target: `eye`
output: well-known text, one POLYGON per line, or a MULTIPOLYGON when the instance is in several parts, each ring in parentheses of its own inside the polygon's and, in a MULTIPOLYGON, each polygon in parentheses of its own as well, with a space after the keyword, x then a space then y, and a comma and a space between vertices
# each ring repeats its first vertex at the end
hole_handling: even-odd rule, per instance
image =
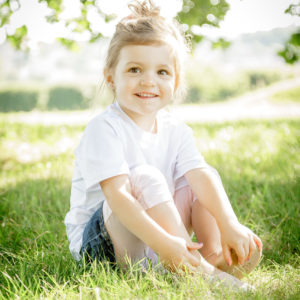
POLYGON ((163 75, 164 75, 164 76, 169 74, 170 73, 166 70, 162 69, 163 70, 159 70, 158 73, 158 74, 163 75))
POLYGON ((132 73, 140 73, 141 72, 140 68, 136 67, 133 67, 129 69, 129 72, 132 73))

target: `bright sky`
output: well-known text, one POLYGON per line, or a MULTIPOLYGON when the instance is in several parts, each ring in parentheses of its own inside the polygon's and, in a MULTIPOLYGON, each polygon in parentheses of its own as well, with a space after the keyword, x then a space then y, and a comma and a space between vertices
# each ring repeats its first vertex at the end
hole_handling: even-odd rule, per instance
MULTIPOLYGON (((296 0, 227 0, 231 7, 226 15, 225 20, 221 22, 220 28, 201 28, 200 32, 208 35, 212 38, 216 36, 223 36, 227 38, 233 38, 242 33, 254 32, 264 30, 268 30, 278 27, 285 27, 291 25, 300 26, 300 18, 283 13, 290 4, 299 2, 296 0)), ((70 29, 74 26, 70 23, 69 30, 64 28, 63 21, 57 24, 50 24, 44 21, 44 16, 50 12, 44 3, 38 3, 37 0, 20 0, 21 5, 21 9, 15 12, 11 18, 11 28, 7 27, 7 31, 13 33, 15 28, 27 24, 29 40, 33 48, 38 41, 47 42, 53 42, 57 36, 65 37, 70 35, 70 29)), ((126 1, 122 0, 111 0, 107 1, 97 1, 102 11, 106 13, 114 13, 118 15, 118 19, 128 13, 126 1)), ((107 24, 102 19, 96 18, 97 14, 94 10, 89 10, 88 15, 92 23, 93 30, 100 31, 109 37, 114 29, 114 24, 107 24)), ((163 0, 157 1, 161 6, 164 15, 173 16, 181 9, 182 4, 182 0, 163 0)), ((64 4, 66 8, 61 17, 62 20, 72 17, 80 16, 80 0, 64 0, 64 4)), ((0 28, 0 44, 4 42, 5 33, 0 28)), ((79 40, 87 40, 88 36, 75 37, 79 40)), ((219 0, 210 0, 216 2, 219 0)))
POLYGON ((225 20, 221 23, 219 33, 229 38, 234 37, 242 33, 246 33, 269 30, 279 27, 286 27, 291 25, 300 26, 300 17, 294 16, 284 13, 290 4, 295 4, 300 1, 284 0, 227 0, 231 7, 225 17, 225 20))

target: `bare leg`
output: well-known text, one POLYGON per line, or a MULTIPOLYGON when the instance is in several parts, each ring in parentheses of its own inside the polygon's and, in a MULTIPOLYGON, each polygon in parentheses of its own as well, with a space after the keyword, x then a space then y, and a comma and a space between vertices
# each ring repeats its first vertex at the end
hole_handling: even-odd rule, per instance
POLYGON ((153 218, 156 222, 170 234, 184 238, 186 241, 190 241, 190 237, 181 219, 181 217, 173 201, 168 201, 170 202, 165 202, 155 206, 147 210, 148 215, 153 218))
POLYGON ((247 273, 250 273, 258 264, 260 260, 261 254, 258 248, 254 252, 251 257, 249 261, 245 262, 242 266, 238 265, 238 261, 236 253, 233 251, 231 252, 232 260, 232 265, 228 266, 223 256, 220 236, 220 232, 215 219, 208 211, 206 208, 201 205, 199 201, 195 200, 193 204, 192 209, 192 226, 194 230, 197 240, 203 242, 204 246, 200 251, 203 257, 210 263, 219 269, 228 273, 240 279, 247 273))
POLYGON ((175 196, 175 203, 178 210, 180 214, 182 221, 186 228, 186 229, 190 235, 194 231, 198 241, 204 244, 200 251, 201 255, 210 263, 215 266, 219 262, 223 259, 221 243, 220 238, 220 233, 217 225, 215 220, 207 210, 200 203, 194 196, 193 192, 189 186, 186 186, 176 191, 175 196))
POLYGON ((144 259, 146 256, 148 249, 147 245, 130 232, 119 220, 116 216, 112 213, 105 224, 107 230, 111 238, 114 249, 115 254, 117 263, 122 267, 126 269, 129 263, 133 264, 141 261, 142 265, 146 267, 146 262, 144 259))
MULTIPOLYGON (((146 166, 143 168, 138 167, 136 171, 131 174, 131 185, 132 190, 127 190, 132 193, 145 209, 149 215, 161 226, 170 233, 177 236, 183 237, 186 241, 190 240, 189 231, 194 228, 198 241, 203 242, 206 246, 202 252, 204 257, 215 266, 219 266, 224 260, 221 249, 220 238, 220 234, 214 219, 205 208, 201 206, 199 201, 189 201, 189 205, 182 208, 179 207, 187 201, 182 201, 180 206, 176 199, 180 191, 183 200, 186 196, 186 193, 189 189, 189 200, 193 199, 193 195, 189 187, 183 188, 175 193, 175 202, 179 209, 177 210, 172 199, 163 176, 155 167, 146 166)), ((135 263, 146 257, 149 251, 149 247, 130 232, 120 223, 117 217, 112 214, 105 223, 108 232, 112 240, 115 252, 117 262, 124 266, 128 263, 127 258, 133 263, 135 263)), ((207 269, 213 268, 205 262, 207 269)), ((194 255, 199 255, 197 251, 194 255)))
MULTIPOLYGON (((132 194, 152 218, 167 231, 172 234, 183 237, 187 240, 190 238, 183 225, 179 214, 174 204, 172 196, 169 191, 167 184, 163 176, 158 169, 146 165, 144 166, 140 166, 133 170, 130 176, 131 187, 128 187, 128 192, 132 193, 132 194)), ((123 226, 117 217, 112 213, 105 223, 106 228, 111 238, 114 248, 116 260, 121 266, 126 266, 128 262, 128 257, 130 262, 135 263, 141 260, 147 256, 152 259, 152 260, 155 265, 158 256, 152 257, 148 256, 150 248, 145 243, 139 239, 123 226)))
POLYGON ((200 251, 203 257, 210 263, 215 266, 223 260, 224 260, 223 256, 220 236, 220 232, 215 219, 208 211, 206 208, 201 205, 199 201, 195 200, 193 204, 192 209, 192 225, 193 229, 198 241, 204 243, 203 247, 200 251))
MULTIPOLYGON (((139 239, 123 226, 117 217, 113 214, 111 214, 105 225, 113 244, 117 263, 125 269, 129 262, 134 263, 141 262, 144 267, 147 267, 147 262, 143 259, 146 257, 151 258, 154 264, 156 263, 155 259, 148 256, 150 248, 145 243, 139 239)), ((191 239, 182 223, 181 218, 176 207, 172 201, 168 201, 159 204, 146 210, 149 216, 159 224, 164 229, 171 234, 182 237, 188 241, 191 239)))
POLYGON ((223 271, 221 271, 206 272, 204 273, 213 275, 210 280, 216 281, 221 280, 225 285, 238 287, 247 290, 252 289, 251 287, 228 274, 223 272, 224 271, 229 273, 240 279, 244 273, 236 270, 230 270, 226 264, 224 265, 225 261, 223 257, 219 230, 214 218, 195 198, 190 186, 186 186, 176 191, 174 199, 176 206, 187 232, 191 233, 193 229, 199 242, 203 242, 204 246, 199 250, 207 262, 223 271))

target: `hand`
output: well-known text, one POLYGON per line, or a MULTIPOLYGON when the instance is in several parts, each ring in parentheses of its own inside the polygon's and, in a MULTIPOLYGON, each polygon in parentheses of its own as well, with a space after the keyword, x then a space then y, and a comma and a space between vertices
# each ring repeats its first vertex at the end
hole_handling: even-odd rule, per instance
POLYGON ((168 245, 159 251, 160 259, 163 265, 169 270, 173 272, 177 272, 179 270, 187 270, 192 272, 196 272, 197 268, 201 263, 201 254, 197 251, 200 256, 190 253, 201 248, 204 245, 192 242, 188 242, 184 239, 180 237, 175 236, 171 236, 167 244, 168 245))
POLYGON ((241 266, 245 261, 249 260, 253 252, 257 246, 259 250, 262 251, 262 243, 258 236, 253 233, 250 229, 243 225, 238 222, 239 221, 234 220, 227 223, 227 225, 220 229, 221 233, 221 239, 224 257, 226 262, 229 266, 232 264, 231 249, 235 250, 238 258, 238 262, 241 266))

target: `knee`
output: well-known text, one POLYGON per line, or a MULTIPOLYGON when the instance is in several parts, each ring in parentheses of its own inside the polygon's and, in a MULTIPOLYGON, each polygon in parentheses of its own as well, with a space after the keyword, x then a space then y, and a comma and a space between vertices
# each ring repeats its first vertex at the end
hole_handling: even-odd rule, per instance
POLYGON ((166 180, 164 176, 161 171, 157 168, 153 166, 145 164, 144 165, 140 165, 131 170, 130 177, 131 182, 133 186, 138 187, 143 189, 144 188, 150 185, 166 184, 166 180))
POLYGON ((167 199, 172 199, 172 197, 165 177, 159 169, 150 165, 140 165, 135 168, 131 170, 130 177, 131 189, 133 194, 136 198, 143 206, 146 209, 152 206, 159 201, 161 202, 167 199))

